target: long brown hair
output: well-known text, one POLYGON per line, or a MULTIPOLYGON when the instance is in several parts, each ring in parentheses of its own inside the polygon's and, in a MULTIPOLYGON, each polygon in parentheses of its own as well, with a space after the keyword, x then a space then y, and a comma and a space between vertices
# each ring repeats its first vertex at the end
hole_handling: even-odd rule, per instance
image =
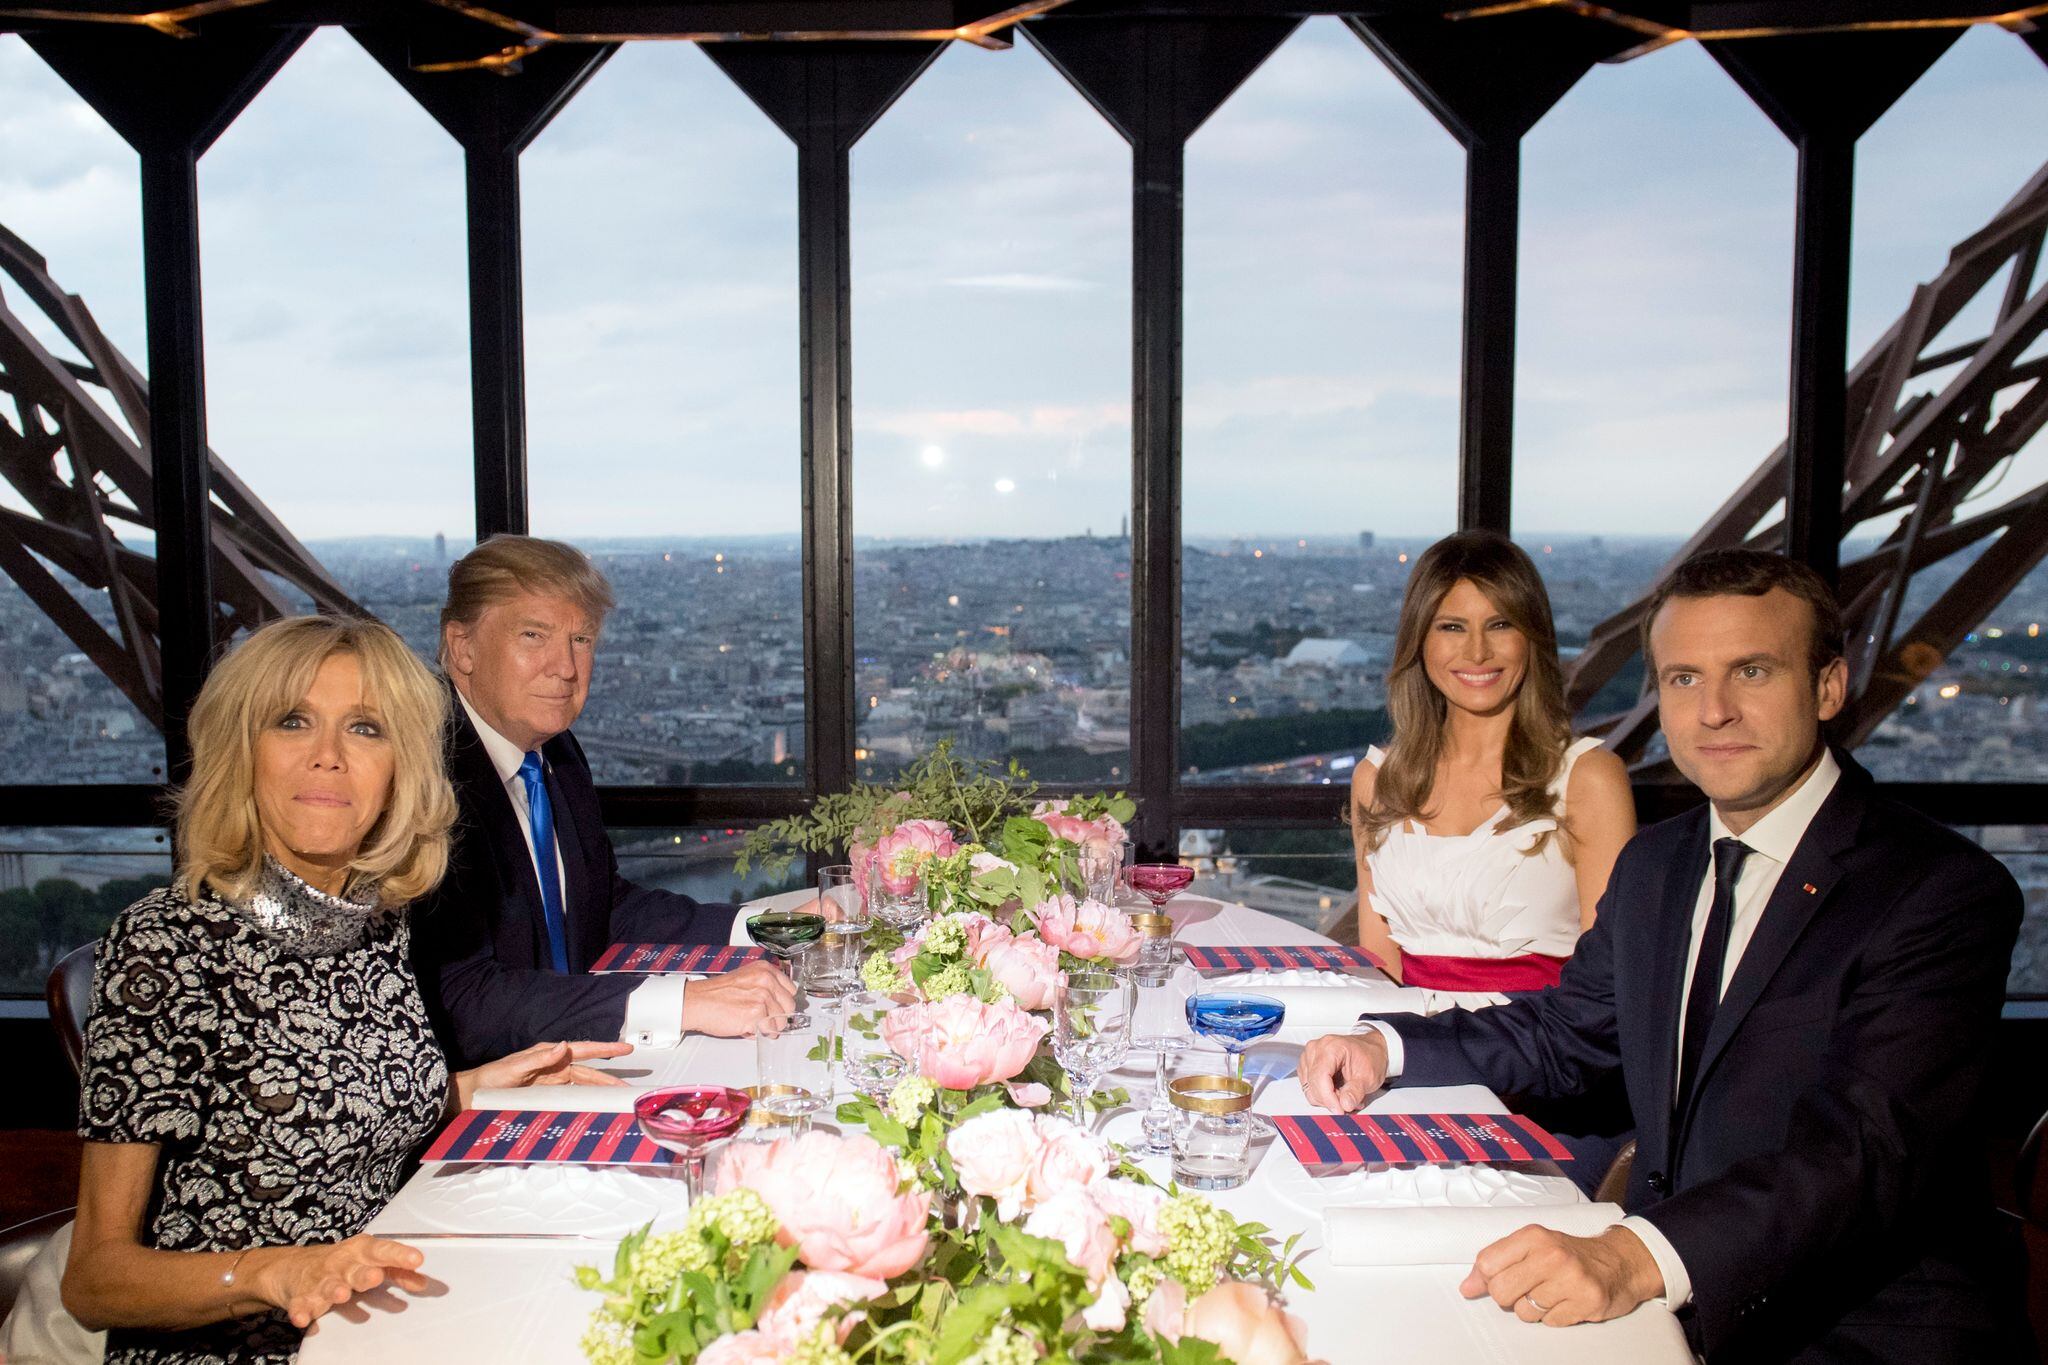
POLYGON ((1403 599, 1386 691, 1393 735, 1377 775, 1371 807, 1352 812, 1354 834, 1364 849, 1377 848, 1389 828, 1407 819, 1425 819, 1443 743, 1449 703, 1426 674, 1422 655, 1426 639, 1442 601, 1458 582, 1468 579, 1529 642, 1527 668, 1516 697, 1502 763, 1501 794, 1514 826, 1555 814, 1549 789, 1559 771, 1571 730, 1550 602, 1540 576, 1527 554, 1503 536, 1487 531, 1464 531, 1437 541, 1416 560, 1403 599))

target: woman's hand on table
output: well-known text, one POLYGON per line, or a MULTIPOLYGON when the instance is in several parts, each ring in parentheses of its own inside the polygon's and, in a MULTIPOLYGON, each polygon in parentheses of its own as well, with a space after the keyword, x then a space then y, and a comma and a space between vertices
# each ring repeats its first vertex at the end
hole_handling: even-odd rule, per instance
POLYGON ((1339 1112, 1354 1112, 1385 1083, 1388 1066, 1387 1044, 1377 1029, 1351 1035, 1326 1035, 1310 1041, 1304 1048, 1297 1068, 1305 1099, 1318 1107, 1339 1112))
POLYGON ((337 1244, 267 1249, 252 1286, 263 1299, 287 1315, 294 1326, 304 1328, 329 1311, 388 1282, 413 1293, 425 1292, 430 1282, 417 1270, 425 1258, 415 1247, 369 1234, 360 1234, 337 1244))
POLYGON ((578 1064, 586 1060, 623 1056, 632 1050, 631 1043, 584 1041, 580 1042, 542 1042, 473 1069, 454 1074, 454 1097, 457 1110, 468 1108, 477 1090, 568 1084, 618 1085, 624 1082, 607 1072, 578 1064))

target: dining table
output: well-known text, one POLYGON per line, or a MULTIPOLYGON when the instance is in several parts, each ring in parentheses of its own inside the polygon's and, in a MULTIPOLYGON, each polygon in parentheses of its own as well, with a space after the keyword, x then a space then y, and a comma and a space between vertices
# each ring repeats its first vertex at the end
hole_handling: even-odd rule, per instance
MULTIPOLYGON (((1264 1222, 1279 1239, 1299 1233, 1300 1268, 1314 1288, 1288 1287, 1286 1307, 1306 1324, 1309 1355, 1316 1360, 1384 1365, 1689 1365, 1693 1358, 1676 1318, 1657 1301, 1609 1322, 1560 1328, 1524 1322, 1487 1298, 1467 1299, 1459 1291, 1468 1267, 1437 1251, 1409 1264, 1407 1251, 1472 1218, 1568 1224, 1591 1213, 1579 1188, 1551 1161, 1498 1165, 1372 1165, 1334 1171, 1305 1167, 1282 1142, 1256 1142, 1246 1183, 1208 1196, 1241 1220, 1264 1222), (1331 1232, 1342 1225, 1346 1264, 1338 1264, 1331 1232)), ((424 1163, 368 1230, 415 1244, 424 1254, 425 1292, 378 1290, 320 1319, 305 1338, 301 1361, 421 1365, 488 1359, 496 1365, 572 1365, 598 1297, 573 1281, 579 1264, 609 1271, 618 1240, 641 1225, 679 1226, 689 1202, 680 1168, 461 1162, 424 1163)), ((1414 1008, 1414 997, 1368 967, 1342 973, 1278 971, 1238 979, 1288 1001, 1290 1022, 1244 1054, 1245 1076, 1255 1084, 1255 1111, 1270 1115, 1309 1113, 1293 1068, 1303 1045, 1361 999, 1375 1009, 1414 1008)), ((602 1065, 625 1084, 479 1094, 477 1107, 630 1110, 633 1097, 651 1088, 684 1083, 752 1084, 756 1063, 750 1041, 692 1035, 672 1047, 642 1047, 602 1065)), ((1192 946, 1328 946, 1331 940, 1309 928, 1239 904, 1183 893, 1167 904, 1177 942, 1192 946)), ((1484 1086, 1395 1087, 1371 1097, 1366 1114, 1501 1114, 1507 1106, 1484 1086)), ((1151 1060, 1134 1057, 1116 1079, 1136 1100, 1101 1116, 1104 1136, 1135 1147, 1152 1078, 1151 1060)), ((802 903, 811 893, 800 890, 752 903, 735 919, 734 942, 744 942, 748 914, 802 903)), ((1172 1177, 1168 1157, 1133 1157, 1162 1185, 1172 1177)))

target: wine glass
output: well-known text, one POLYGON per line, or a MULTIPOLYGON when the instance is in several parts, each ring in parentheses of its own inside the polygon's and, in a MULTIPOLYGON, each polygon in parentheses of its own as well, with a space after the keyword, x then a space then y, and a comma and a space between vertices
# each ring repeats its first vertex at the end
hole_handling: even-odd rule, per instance
POLYGON ((826 931, 826 920, 822 914, 803 910, 775 910, 757 914, 746 920, 746 927, 753 940, 781 961, 794 980, 795 975, 792 960, 809 945, 820 939, 826 931))
POLYGON ((1096 839, 1083 844, 1076 857, 1077 872, 1086 898, 1110 905, 1115 903, 1116 889, 1123 862, 1122 845, 1096 839))
MULTIPOLYGON (((1265 996, 1239 992, 1207 992, 1190 996, 1185 1006, 1188 1025, 1194 1032, 1217 1042, 1231 1058, 1231 1077, 1243 1080, 1242 1053, 1256 1042, 1277 1032, 1284 1021, 1285 1007, 1281 1001, 1265 996)), ((1257 1115, 1250 1116, 1256 1135, 1269 1136, 1276 1132, 1268 1121, 1257 1115)))
POLYGON ((652 1090, 638 1097, 633 1108, 638 1125, 649 1139, 682 1159, 690 1204, 694 1206, 701 1198, 705 1154, 713 1144, 733 1136, 745 1120, 752 1103, 743 1091, 721 1086, 686 1086, 652 1090))
POLYGON ((1194 880, 1194 870, 1178 863, 1141 863, 1131 866, 1125 873, 1125 883, 1150 901, 1155 911, 1163 912, 1165 904, 1194 880))
POLYGON ((1167 952, 1160 958, 1143 958, 1127 972, 1138 996, 1134 1015, 1132 1049, 1155 1054, 1154 1091, 1142 1121, 1144 1138, 1137 1150, 1154 1155, 1171 1155, 1177 1119, 1168 1088, 1169 1061, 1193 1045, 1186 1018, 1186 1001, 1199 987, 1200 979, 1171 940, 1165 940, 1167 952))
POLYGON ((881 1024, 899 1003, 889 995, 862 990, 843 997, 844 1015, 840 1029, 841 1071, 850 1085, 858 1092, 878 1105, 885 1105, 894 1086, 909 1073, 909 1063, 890 1046, 882 1034, 881 1024))
POLYGON ((869 904, 871 913, 889 927, 906 932, 912 930, 928 916, 927 892, 922 871, 892 878, 888 876, 882 859, 876 858, 869 868, 869 904))
POLYGON ((1090 1129, 1093 1125, 1087 1106, 1098 1078, 1121 1063, 1131 1046, 1131 1027, 1136 1005, 1136 991, 1130 980, 1109 971, 1075 971, 1066 974, 1054 987, 1053 1053, 1072 1081, 1076 1121, 1090 1129))

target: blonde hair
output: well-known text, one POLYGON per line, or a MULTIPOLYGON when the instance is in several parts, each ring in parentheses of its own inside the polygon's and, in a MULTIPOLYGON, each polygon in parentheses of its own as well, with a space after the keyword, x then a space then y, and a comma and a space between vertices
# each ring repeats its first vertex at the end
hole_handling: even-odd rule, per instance
POLYGON ((473 628, 489 608, 522 593, 564 597, 577 605, 599 627, 616 602, 606 577, 582 551, 564 542, 511 534, 492 535, 449 568, 447 598, 440 614, 440 659, 446 667, 448 630, 451 625, 473 628))
MULTIPOLYGON (((1501 795, 1514 826, 1555 814, 1551 793, 1571 732, 1551 607, 1540 574, 1525 552, 1500 534, 1467 530, 1439 540, 1420 556, 1410 577, 1400 612, 1386 694, 1393 735, 1377 775, 1371 807, 1350 812, 1356 840, 1365 851, 1379 847, 1390 827, 1407 819, 1425 819, 1442 748, 1448 702, 1426 674, 1422 651, 1439 606, 1458 581, 1469 580, 1528 642, 1527 668, 1515 700, 1502 762, 1501 795)), ((1543 846, 1547 835, 1530 846, 1531 854, 1543 846)))
POLYGON ((443 686, 389 627, 369 619, 303 615, 274 621, 251 633, 214 668, 195 703, 188 723, 194 763, 191 776, 177 797, 178 890, 193 899, 207 886, 228 900, 243 900, 254 890, 262 865, 266 842, 255 794, 257 737, 304 701, 322 664, 334 654, 351 654, 360 663, 365 701, 378 714, 395 756, 390 800, 349 866, 352 888, 375 882, 379 903, 393 907, 417 899, 439 883, 446 869, 457 804, 442 762, 450 705, 443 686))

